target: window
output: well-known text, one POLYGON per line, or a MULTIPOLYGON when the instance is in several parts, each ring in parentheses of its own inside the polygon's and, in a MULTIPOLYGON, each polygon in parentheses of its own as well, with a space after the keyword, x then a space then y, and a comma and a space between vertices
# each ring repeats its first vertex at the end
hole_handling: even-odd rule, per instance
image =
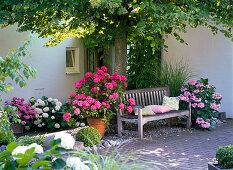
POLYGON ((79 70, 79 49, 74 47, 67 47, 66 50, 66 73, 80 73, 79 70))

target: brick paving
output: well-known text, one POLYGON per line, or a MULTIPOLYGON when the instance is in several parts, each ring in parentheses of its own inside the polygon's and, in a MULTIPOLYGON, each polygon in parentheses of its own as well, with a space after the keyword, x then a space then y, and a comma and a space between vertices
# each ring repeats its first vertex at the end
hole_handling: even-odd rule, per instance
MULTIPOLYGON (((135 140, 129 142, 121 146, 120 151, 122 155, 134 152, 134 160, 138 162, 150 162, 158 167, 163 170, 169 169, 170 170, 202 170, 207 169, 207 163, 211 162, 211 163, 215 162, 215 154, 219 146, 233 144, 233 118, 225 123, 218 127, 213 131, 202 131, 193 129, 189 131, 179 133, 168 136, 163 136, 156 138, 151 139, 135 140)), ((148 169, 157 169, 152 166, 148 169)))

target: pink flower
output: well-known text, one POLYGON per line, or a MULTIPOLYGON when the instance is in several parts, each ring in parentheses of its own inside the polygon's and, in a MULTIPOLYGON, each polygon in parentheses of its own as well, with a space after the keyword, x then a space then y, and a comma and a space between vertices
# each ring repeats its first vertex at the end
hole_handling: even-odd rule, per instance
POLYGON ((127 83, 123 83, 123 86, 126 87, 127 87, 127 83))
POLYGON ((21 124, 24 125, 26 124, 26 121, 21 121, 21 124))
POLYGON ((99 109, 103 108, 102 107, 101 103, 98 101, 97 101, 93 104, 99 109))
POLYGON ((73 101, 69 100, 65 103, 71 104, 71 102, 73 101))
POLYGON ((115 98, 118 98, 118 93, 114 93, 111 95, 115 98))
POLYGON ((214 93, 212 96, 213 99, 217 99, 218 100, 222 98, 222 95, 218 93, 214 93))
POLYGON ((192 106, 194 108, 198 107, 197 106, 197 103, 193 103, 192 106))
POLYGON ((213 86, 209 85, 204 86, 209 89, 209 88, 213 88, 211 87, 213 86))
POLYGON ((113 86, 112 83, 105 83, 105 85, 104 86, 108 89, 113 90, 113 86))
POLYGON ((221 108, 221 105, 219 104, 216 105, 215 103, 213 104, 211 104, 210 108, 214 110, 219 110, 217 109, 221 108))
POLYGON ((13 97, 13 99, 14 101, 18 99, 17 97, 13 97))
POLYGON ((117 87, 117 84, 113 79, 112 82, 111 82, 113 86, 117 87))
POLYGON ((98 70, 97 73, 97 74, 102 75, 104 75, 104 72, 102 70, 98 70))
POLYGON ((110 104, 108 102, 106 105, 107 110, 108 109, 110 108, 110 104))
POLYGON ((125 76, 121 76, 121 80, 124 81, 128 80, 127 79, 125 76))
POLYGON ((83 98, 83 96, 81 95, 77 95, 76 94, 75 99, 79 100, 83 98))
POLYGON ((209 128, 210 127, 210 123, 209 122, 205 122, 201 124, 202 128, 209 128))
POLYGON ((188 83, 193 86, 194 85, 197 83, 195 80, 193 80, 188 83))
POLYGON ((208 103, 208 100, 205 100, 205 103, 208 103))
POLYGON ((74 109, 76 109, 76 107, 74 106, 71 107, 74 109))
POLYGON ((111 95, 110 94, 109 99, 114 99, 113 95, 111 95))
POLYGON ((129 107, 128 105, 127 110, 129 113, 132 113, 133 109, 130 105, 129 107))
POLYGON ((100 78, 98 77, 93 80, 95 83, 100 82, 100 78))
POLYGON ((70 113, 66 113, 63 115, 63 119, 68 120, 71 118, 71 114, 70 113))
POLYGON ((92 76, 94 75, 90 72, 87 72, 85 75, 85 77, 86 79, 94 77, 92 76))
POLYGON ((204 103, 198 103, 198 105, 196 105, 200 108, 204 108, 205 107, 204 103))
POLYGON ((83 84, 87 82, 87 81, 84 76, 82 79, 81 78, 79 82, 83 84))
POLYGON ((30 119, 30 115, 25 115, 23 116, 26 120, 30 119))
POLYGON ((132 98, 131 97, 128 101, 131 106, 134 105, 135 105, 135 100, 132 98))
POLYGON ((98 66, 96 69, 97 71, 101 69, 99 68, 98 66))
POLYGON ((83 106, 88 107, 90 106, 90 103, 88 101, 84 101, 83 104, 83 106))
POLYGON ((196 93, 199 93, 199 89, 196 89, 195 88, 194 93, 198 94, 196 93))
POLYGON ((202 119, 204 118, 197 118, 196 121, 197 124, 201 124, 206 122, 202 119))
POLYGON ((181 92, 183 92, 187 90, 187 88, 183 86, 181 89, 181 92))
POLYGON ((81 88, 82 87, 82 83, 81 83, 77 81, 75 83, 76 88, 81 88))
POLYGON ((97 108, 94 104, 93 106, 92 104, 91 109, 96 110, 97 108))
POLYGON ((102 102, 102 105, 106 106, 107 104, 104 102, 102 102))
POLYGON ((204 85, 202 83, 198 83, 196 86, 196 88, 203 87, 204 85))
POLYGON ((119 106, 122 111, 124 108, 124 104, 122 103, 120 103, 119 106))
POLYGON ((87 96, 86 101, 91 104, 94 103, 94 99, 90 96, 87 96))
POLYGON ((190 92, 186 91, 184 93, 185 98, 186 97, 187 97, 191 95, 190 92))
POLYGON ((75 97, 76 95, 76 93, 72 93, 71 92, 70 97, 75 97))
POLYGON ((108 67, 102 66, 101 69, 102 70, 105 72, 107 72, 108 69, 106 68, 108 67))
POLYGON ((77 101, 77 105, 81 107, 83 106, 83 101, 77 101))
POLYGON ((121 76, 117 73, 116 72, 113 76, 113 79, 120 80, 121 82, 121 76))
POLYGON ((77 108, 74 110, 74 114, 78 115, 79 113, 80 115, 80 110, 81 109, 77 108))

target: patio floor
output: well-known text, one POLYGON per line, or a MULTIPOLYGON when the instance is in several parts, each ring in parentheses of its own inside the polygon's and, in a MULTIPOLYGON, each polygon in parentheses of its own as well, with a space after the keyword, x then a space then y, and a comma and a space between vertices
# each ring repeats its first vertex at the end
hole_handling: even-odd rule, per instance
MULTIPOLYGON (((179 133, 168 136, 165 136, 150 140, 148 139, 139 140, 135 140, 121 146, 120 151, 122 154, 135 152, 134 159, 138 162, 151 162, 161 169, 163 170, 167 169, 172 170, 202 170, 207 169, 208 165, 206 164, 210 162, 215 162, 215 154, 219 146, 233 144, 233 119, 230 119, 225 123, 218 127, 213 131, 204 131, 194 130, 179 133)), ((153 166, 149 169, 155 169, 153 166)))

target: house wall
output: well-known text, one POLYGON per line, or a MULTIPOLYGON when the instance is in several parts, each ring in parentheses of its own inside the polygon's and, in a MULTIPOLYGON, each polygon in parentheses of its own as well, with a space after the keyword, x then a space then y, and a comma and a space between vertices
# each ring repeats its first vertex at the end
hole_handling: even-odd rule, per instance
POLYGON ((168 60, 172 61, 183 60, 188 63, 197 76, 193 79, 198 79, 202 77, 209 79, 210 84, 216 86, 216 91, 222 94, 223 97, 222 102, 222 107, 219 111, 224 111, 227 113, 227 117, 233 117, 233 60, 233 44, 231 39, 226 38, 220 33, 214 37, 211 32, 211 31, 204 27, 200 27, 196 29, 189 28, 188 33, 181 35, 188 44, 189 45, 181 44, 171 36, 165 36, 166 41, 166 45, 168 45, 168 52, 163 52, 163 60, 168 60))
MULTIPOLYGON (((26 56, 24 62, 37 69, 36 79, 30 78, 27 82, 28 86, 21 89, 18 85, 14 85, 15 90, 1 96, 3 100, 11 100, 14 96, 19 97, 24 97, 26 100, 33 96, 36 97, 40 97, 44 95, 48 97, 57 98, 64 102, 65 102, 70 93, 74 91, 74 82, 81 79, 84 74, 84 46, 80 39, 70 39, 55 47, 42 47, 45 45, 46 39, 38 38, 35 34, 33 39, 32 44, 29 50, 31 53, 32 58, 26 56), (66 58, 66 47, 79 47, 79 53, 80 73, 70 74, 66 74, 65 70, 66 58)), ((9 48, 18 48, 25 38, 29 37, 30 33, 18 33, 15 26, 11 26, 4 29, 0 29, 0 56, 6 56, 9 48)))

